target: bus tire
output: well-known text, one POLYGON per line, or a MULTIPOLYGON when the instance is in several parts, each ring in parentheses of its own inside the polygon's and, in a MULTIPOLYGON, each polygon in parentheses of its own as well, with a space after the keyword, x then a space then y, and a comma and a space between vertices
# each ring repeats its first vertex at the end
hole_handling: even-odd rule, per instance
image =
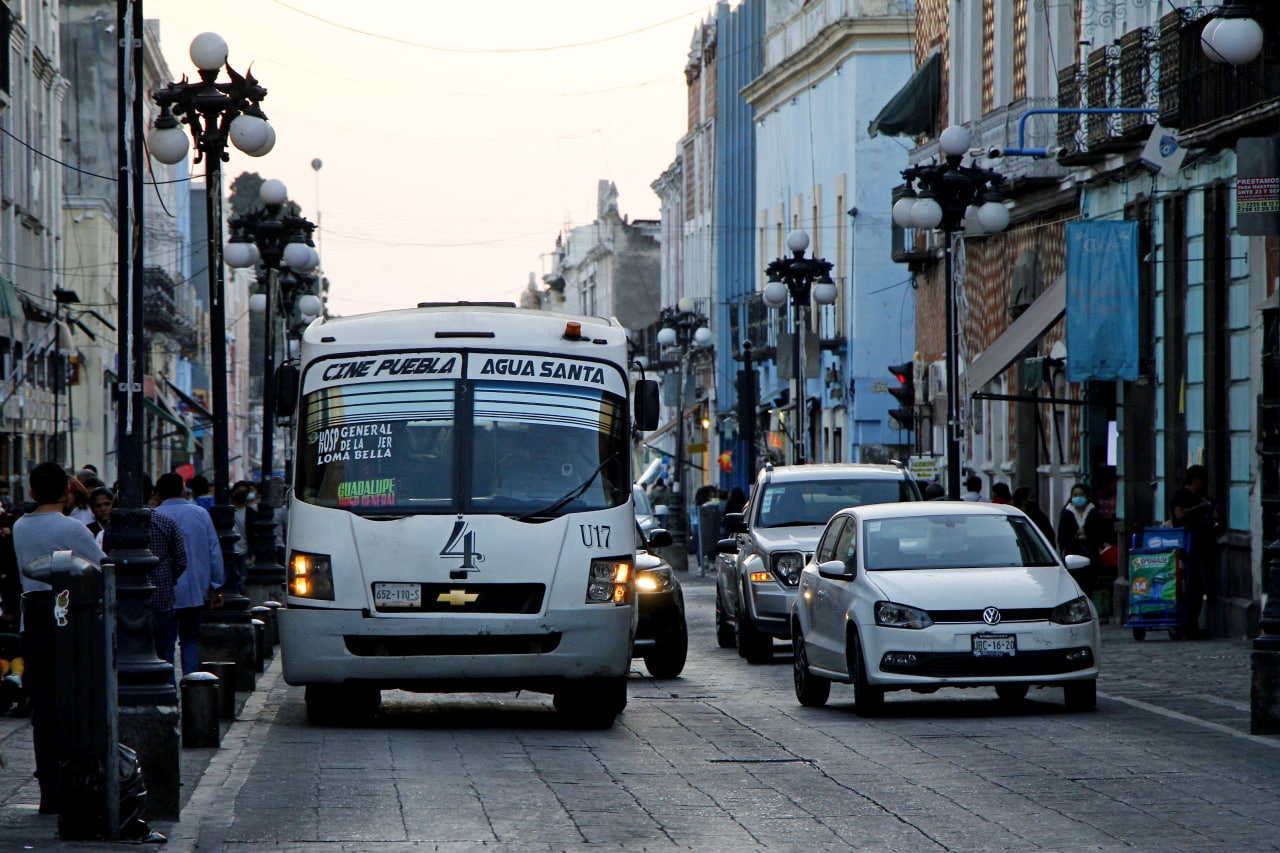
POLYGON ((571 727, 587 729, 606 729, 612 726, 616 717, 625 708, 627 701, 627 677, 593 679, 571 682, 553 694, 553 705, 571 727))

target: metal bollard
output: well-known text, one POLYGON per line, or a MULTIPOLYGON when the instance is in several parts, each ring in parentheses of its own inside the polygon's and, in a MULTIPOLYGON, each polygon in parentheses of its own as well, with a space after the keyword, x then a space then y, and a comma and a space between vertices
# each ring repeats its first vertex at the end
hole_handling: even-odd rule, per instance
POLYGON ((235 669, 237 664, 233 661, 206 661, 201 663, 202 671, 214 674, 218 679, 218 714, 221 719, 234 719, 236 715, 236 682, 235 669))
POLYGON ((255 672, 260 673, 265 672, 266 646, 266 624, 260 619, 255 618, 250 621, 254 631, 254 664, 255 672))
POLYGON ((220 729, 218 709, 218 677, 208 672, 196 672, 184 676, 180 683, 183 748, 216 748, 220 746, 220 729))
POLYGON ((263 623, 265 631, 262 657, 264 661, 273 657, 274 653, 274 645, 271 640, 272 624, 274 613, 271 608, 264 605, 259 605, 251 608, 250 613, 253 618, 263 623))
POLYGON ((269 600, 262 603, 266 607, 271 611, 271 619, 268 623, 268 629, 270 641, 273 646, 279 645, 279 630, 278 621, 279 615, 278 610, 284 606, 280 601, 269 600))

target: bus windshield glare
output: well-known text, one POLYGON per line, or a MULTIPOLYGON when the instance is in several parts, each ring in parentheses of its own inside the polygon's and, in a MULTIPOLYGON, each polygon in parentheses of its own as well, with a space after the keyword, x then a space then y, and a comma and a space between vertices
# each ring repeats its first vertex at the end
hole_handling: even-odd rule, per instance
POLYGON ((492 513, 534 519, 619 506, 631 493, 627 475, 629 452, 625 400, 606 390, 552 383, 417 378, 330 385, 307 393, 302 400, 295 493, 303 502, 365 515, 492 513))

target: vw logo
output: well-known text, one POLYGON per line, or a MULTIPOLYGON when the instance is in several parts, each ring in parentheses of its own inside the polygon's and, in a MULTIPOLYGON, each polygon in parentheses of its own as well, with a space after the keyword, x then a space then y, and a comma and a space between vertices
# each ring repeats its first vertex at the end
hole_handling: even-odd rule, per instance
POLYGON ((1001 622, 1001 614, 998 608, 991 606, 984 609, 982 613, 982 618, 985 624, 994 626, 1001 622))

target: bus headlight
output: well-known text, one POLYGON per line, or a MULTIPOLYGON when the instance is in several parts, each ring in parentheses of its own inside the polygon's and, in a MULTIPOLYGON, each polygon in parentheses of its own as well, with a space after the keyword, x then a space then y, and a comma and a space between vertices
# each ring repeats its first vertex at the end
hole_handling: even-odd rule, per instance
POLYGON ((331 558, 327 555, 310 554, 303 552, 290 552, 288 566, 288 586, 289 594, 296 597, 330 600, 334 600, 331 558))
POLYGON ((616 605, 629 604, 631 599, 633 568, 632 562, 626 558, 605 558, 591 560, 586 599, 587 604, 612 602, 616 605))

